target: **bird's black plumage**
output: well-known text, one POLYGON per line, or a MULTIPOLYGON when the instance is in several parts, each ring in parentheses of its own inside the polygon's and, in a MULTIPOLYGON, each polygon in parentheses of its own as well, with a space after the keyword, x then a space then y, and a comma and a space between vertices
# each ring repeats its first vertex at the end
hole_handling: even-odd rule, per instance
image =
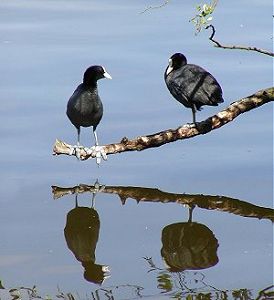
POLYGON ((94 134, 95 140, 96 145, 98 145, 98 141, 96 133, 96 128, 100 121, 103 115, 103 105, 100 98, 98 94, 97 81, 102 78, 106 78, 111 79, 111 77, 102 66, 97 66, 92 66, 87 69, 84 74, 83 81, 76 89, 73 94, 70 98, 67 104, 67 115, 71 122, 76 128, 78 133, 78 139, 77 143, 80 144, 80 127, 88 127, 92 126, 94 134))
POLYGON ((218 82, 211 74, 201 67, 193 64, 188 64, 185 56, 180 53, 176 53, 169 58, 169 65, 166 69, 164 76, 166 84, 170 92, 176 100, 183 104, 184 106, 192 109, 193 117, 193 122, 196 123, 195 114, 196 110, 200 110, 203 105, 215 106, 224 101, 222 95, 222 89, 218 82))

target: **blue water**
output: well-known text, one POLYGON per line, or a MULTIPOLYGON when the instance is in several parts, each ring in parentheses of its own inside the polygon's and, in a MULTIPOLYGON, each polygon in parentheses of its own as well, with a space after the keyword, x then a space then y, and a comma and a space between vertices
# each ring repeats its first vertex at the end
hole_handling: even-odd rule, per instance
MULTIPOLYGON (((83 267, 68 248, 64 235, 67 213, 76 206, 74 194, 53 201, 51 186, 73 187, 79 184, 94 184, 95 180, 107 186, 134 186, 154 188, 173 193, 220 195, 242 200, 258 206, 271 208, 273 199, 273 104, 268 104, 243 115, 231 123, 209 134, 184 141, 180 141, 150 150, 112 155, 98 168, 95 161, 80 162, 69 156, 52 156, 52 148, 56 137, 74 145, 76 141, 76 131, 65 115, 67 100, 81 80, 86 67, 93 64, 102 64, 113 77, 113 81, 105 80, 99 81, 99 91, 104 104, 104 116, 97 130, 101 145, 116 142, 125 136, 130 138, 178 126, 191 121, 191 113, 171 97, 162 78, 169 56, 175 52, 183 52, 191 63, 198 64, 210 71, 222 85, 225 101, 220 107, 206 107, 196 117, 202 120, 224 108, 231 102, 273 85, 271 58, 257 53, 215 48, 209 41, 207 30, 195 37, 194 26, 188 21, 195 13, 195 3, 174 1, 162 8, 141 13, 148 5, 160 5, 162 1, 117 1, 111 4, 107 1, 77 1, 3 0, 0 5, 1 82, 0 133, 2 144, 0 151, 0 206, 0 279, 5 289, 21 286, 29 287, 36 285, 41 294, 55 295, 58 285, 62 291, 86 295, 98 289, 120 286, 117 299, 134 299, 134 288, 125 285, 143 286, 142 295, 160 297, 157 279, 160 271, 149 272, 149 265, 142 257, 151 257, 158 267, 165 270, 161 255, 161 231, 167 224, 188 221, 188 208, 178 204, 138 203, 129 198, 124 206, 117 196, 101 193, 97 194, 95 207, 99 215, 101 225, 96 250, 96 263, 110 265, 110 275, 100 287, 83 279, 83 267)), ((214 210, 194 208, 193 221, 206 225, 214 234, 218 241, 218 264, 200 271, 199 275, 189 272, 192 277, 204 275, 208 284, 220 290, 250 289, 255 295, 260 290, 272 284, 273 274, 273 234, 271 221, 244 217, 214 210)), ((233 1, 218 3, 214 17, 217 38, 224 43, 249 45, 272 50, 271 4, 267 1, 233 1)), ((92 130, 84 129, 81 136, 83 145, 93 145, 92 130)), ((91 194, 78 195, 79 206, 91 206, 91 194)), ((107 299, 102 294, 99 299, 107 299)))

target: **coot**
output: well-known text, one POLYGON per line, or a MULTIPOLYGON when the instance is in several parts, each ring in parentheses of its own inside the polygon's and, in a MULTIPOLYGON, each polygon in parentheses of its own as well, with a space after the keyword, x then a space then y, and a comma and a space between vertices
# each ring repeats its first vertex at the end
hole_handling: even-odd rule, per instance
POLYGON ((211 74, 201 67, 193 64, 188 64, 185 56, 180 53, 176 53, 170 57, 168 66, 165 71, 164 78, 167 86, 170 92, 176 100, 183 104, 186 107, 192 109, 193 119, 193 123, 196 124, 195 111, 200 110, 203 105, 216 106, 224 101, 222 95, 222 89, 218 82, 211 74))
POLYGON ((67 104, 67 115, 73 125, 76 127, 78 136, 77 142, 77 146, 81 145, 80 144, 80 128, 93 126, 93 130, 95 141, 95 145, 98 146, 98 140, 96 132, 96 128, 100 121, 102 117, 103 113, 103 106, 100 98, 98 94, 97 81, 103 78, 113 79, 102 66, 95 65, 89 67, 85 72, 83 77, 83 81, 76 89, 73 94, 70 98, 67 104))

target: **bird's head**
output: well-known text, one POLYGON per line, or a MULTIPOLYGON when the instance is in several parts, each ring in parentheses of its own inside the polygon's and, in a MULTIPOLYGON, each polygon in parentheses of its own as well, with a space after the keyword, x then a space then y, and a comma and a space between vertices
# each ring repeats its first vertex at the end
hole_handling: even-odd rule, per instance
POLYGON ((83 81, 83 83, 87 85, 91 85, 97 82, 97 80, 104 78, 111 79, 112 79, 111 75, 109 74, 103 66, 95 65, 93 66, 89 66, 91 67, 87 68, 84 74, 83 81))
POLYGON ((166 71, 166 76, 171 72, 174 70, 178 69, 183 66, 187 64, 187 60, 185 56, 181 53, 174 53, 169 59, 169 64, 166 71))

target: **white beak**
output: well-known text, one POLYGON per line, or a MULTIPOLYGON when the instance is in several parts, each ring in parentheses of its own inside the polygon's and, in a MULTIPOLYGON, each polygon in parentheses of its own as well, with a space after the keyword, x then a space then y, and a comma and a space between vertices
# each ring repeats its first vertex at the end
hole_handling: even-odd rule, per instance
POLYGON ((173 67, 169 66, 167 69, 166 74, 167 76, 173 69, 173 67))
POLYGON ((108 79, 112 79, 111 75, 106 71, 105 71, 103 75, 104 77, 108 79))
POLYGON ((169 59, 169 64, 168 68, 166 72, 166 76, 167 75, 173 70, 172 63, 172 59, 169 59))
POLYGON ((104 72, 103 75, 104 77, 108 79, 112 79, 111 75, 108 73, 104 67, 102 67, 104 72))

